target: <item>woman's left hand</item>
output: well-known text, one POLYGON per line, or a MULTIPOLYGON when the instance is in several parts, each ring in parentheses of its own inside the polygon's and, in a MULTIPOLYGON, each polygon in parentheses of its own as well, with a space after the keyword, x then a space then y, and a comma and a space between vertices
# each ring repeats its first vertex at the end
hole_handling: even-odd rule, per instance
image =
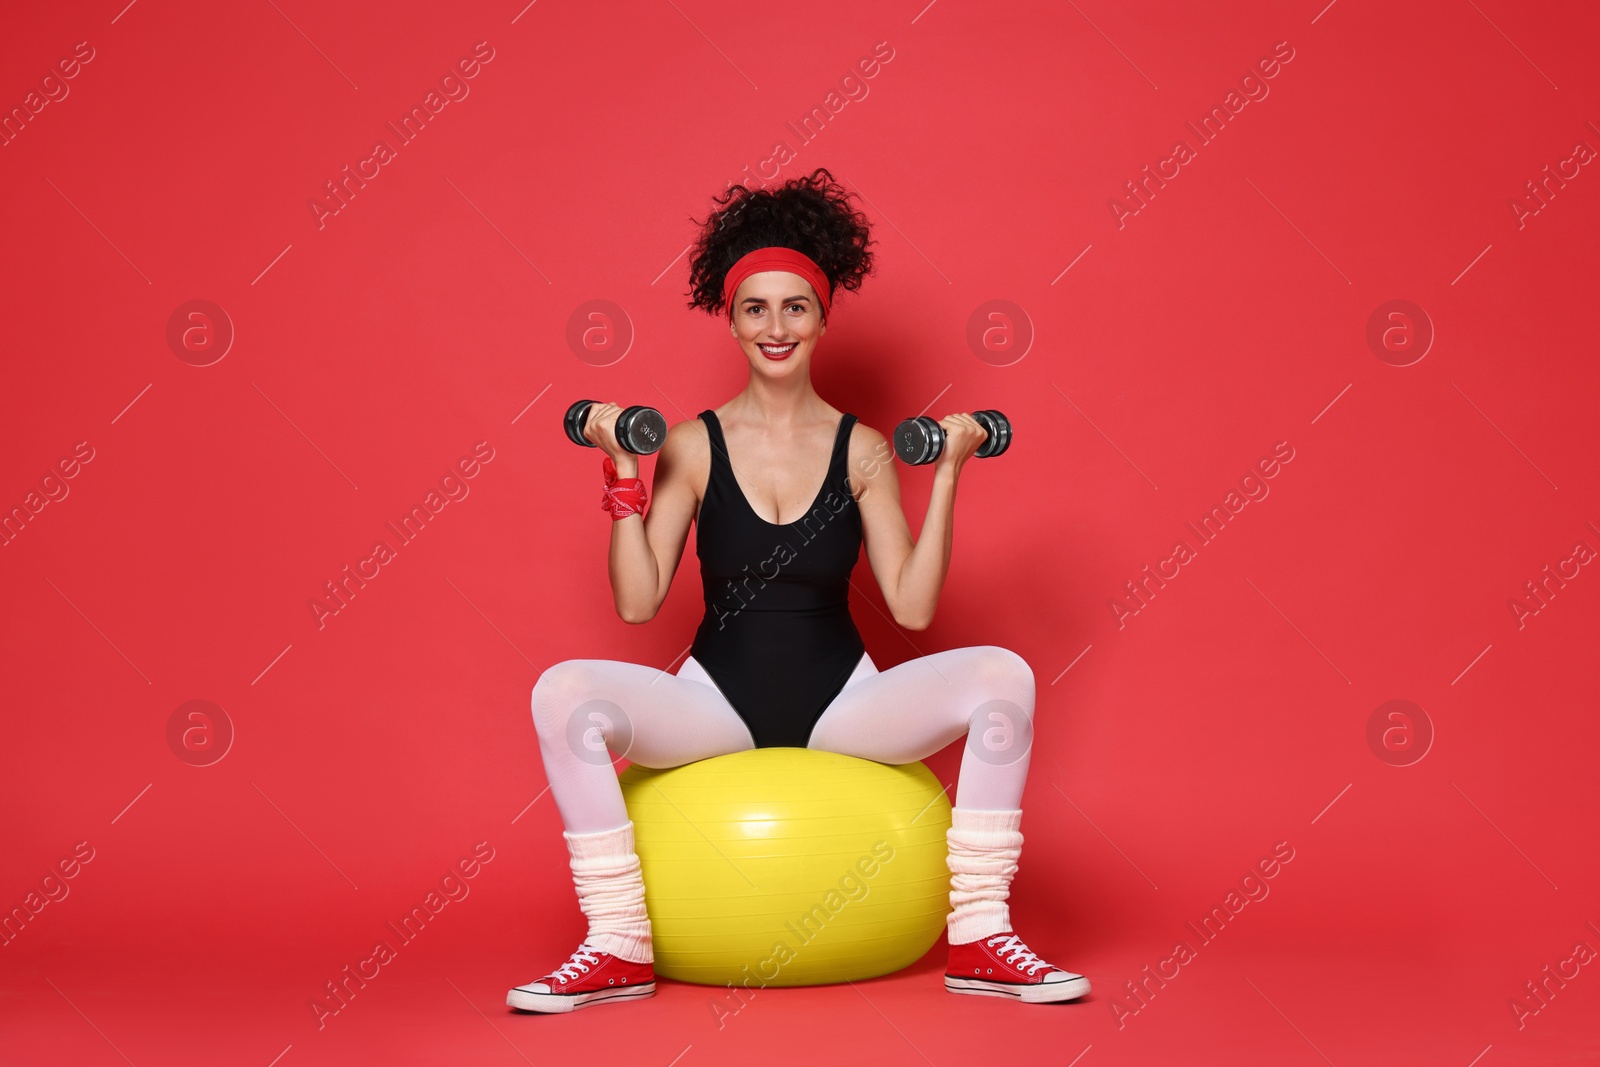
POLYGON ((968 412, 950 414, 938 422, 945 434, 945 445, 935 465, 935 472, 947 468, 957 475, 962 466, 987 439, 987 431, 968 412))

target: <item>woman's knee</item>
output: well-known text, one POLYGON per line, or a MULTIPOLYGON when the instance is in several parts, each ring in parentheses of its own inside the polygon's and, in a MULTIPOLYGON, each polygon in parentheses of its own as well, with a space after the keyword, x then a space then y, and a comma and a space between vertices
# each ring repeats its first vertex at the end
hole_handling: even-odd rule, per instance
POLYGON ((1000 646, 979 646, 978 704, 972 711, 968 724, 967 747, 986 763, 1004 765, 1016 763, 1031 751, 1034 736, 1035 682, 1032 669, 1019 654, 1000 646))
POLYGON ((1028 700, 1020 701, 1031 715, 1036 687, 1034 672, 1026 660, 1013 650, 1000 646, 975 646, 974 651, 979 652, 978 667, 981 683, 986 691, 995 696, 1027 696, 1028 700))
POLYGON ((594 697, 598 680, 594 660, 570 659, 552 665, 540 674, 532 690, 531 698, 532 714, 536 729, 541 738, 564 736, 572 714, 580 704, 594 697))

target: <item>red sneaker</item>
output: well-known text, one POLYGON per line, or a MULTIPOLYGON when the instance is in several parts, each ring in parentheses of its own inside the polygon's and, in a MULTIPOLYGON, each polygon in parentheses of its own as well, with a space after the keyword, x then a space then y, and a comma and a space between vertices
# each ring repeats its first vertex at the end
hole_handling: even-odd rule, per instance
POLYGON ((946 989, 951 993, 1007 997, 1031 1003, 1071 1000, 1085 995, 1091 990, 1087 977, 1055 967, 1038 957, 1010 930, 967 944, 951 945, 945 979, 946 989))
POLYGON ((570 1012, 592 1004, 650 997, 655 991, 655 976, 652 964, 631 962, 602 951, 585 941, 581 943, 564 965, 533 982, 513 988, 507 994, 507 1006, 526 1011, 548 1013, 570 1012))

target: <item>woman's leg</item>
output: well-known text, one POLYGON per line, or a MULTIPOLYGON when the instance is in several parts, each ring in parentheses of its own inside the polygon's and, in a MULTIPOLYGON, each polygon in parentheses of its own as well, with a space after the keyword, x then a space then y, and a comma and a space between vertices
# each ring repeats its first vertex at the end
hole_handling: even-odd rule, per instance
POLYGON ((749 729, 691 655, 676 675, 648 666, 615 660, 575 659, 558 662, 542 673, 532 691, 532 711, 548 782, 567 833, 592 833, 621 826, 628 818, 610 751, 651 768, 672 767, 721 754, 755 747, 749 729))
POLYGON ((971 646, 919 657, 878 673, 867 657, 815 725, 807 746, 892 764, 918 761, 966 735, 950 829, 947 834, 951 883, 948 939, 951 946, 970 945, 1012 930, 1007 902, 1022 843, 1020 802, 1031 756, 1035 691, 1034 673, 1021 656, 1000 646, 971 646))
POLYGON ((807 746, 892 764, 904 764, 925 758, 966 735, 954 806, 965 810, 1019 810, 1031 754, 1035 700, 1034 674, 1024 658, 1007 648, 989 645, 952 649, 906 661, 880 673, 867 655, 813 728, 807 746))
MULTIPOLYGON (((643 964, 654 960, 641 869, 634 847, 633 832, 609 749, 647 767, 670 767, 755 746, 749 730, 700 665, 689 656, 678 674, 624 661, 581 659, 559 662, 542 673, 532 691, 533 716, 549 784, 565 828, 564 833, 581 909, 589 923, 585 944, 629 962, 643 964)), ((512 992, 523 997, 513 1005, 539 1010, 550 986, 534 984, 512 992)))

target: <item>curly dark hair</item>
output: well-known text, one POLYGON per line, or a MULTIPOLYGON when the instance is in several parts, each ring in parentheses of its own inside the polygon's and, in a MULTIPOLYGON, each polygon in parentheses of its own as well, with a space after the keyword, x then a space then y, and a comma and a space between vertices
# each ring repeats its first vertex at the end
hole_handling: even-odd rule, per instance
POLYGON ((850 203, 850 193, 824 168, 817 168, 812 174, 790 180, 774 190, 752 190, 741 184, 731 185, 723 196, 713 198, 718 206, 703 223, 690 219, 701 230, 691 253, 689 308, 702 308, 710 315, 726 309, 723 281, 727 271, 742 256, 758 248, 772 246, 790 247, 812 258, 822 269, 830 284, 829 301, 838 287, 855 292, 874 265, 868 219, 850 203))

